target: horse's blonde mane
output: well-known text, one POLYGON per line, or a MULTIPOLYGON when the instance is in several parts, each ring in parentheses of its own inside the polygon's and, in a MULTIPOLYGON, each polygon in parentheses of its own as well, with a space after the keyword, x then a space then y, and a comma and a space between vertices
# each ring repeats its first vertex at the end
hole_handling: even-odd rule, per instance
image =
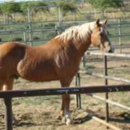
POLYGON ((59 37, 64 41, 68 41, 73 40, 75 42, 85 42, 89 37, 91 32, 92 32, 94 25, 95 22, 90 22, 92 23, 87 23, 80 25, 71 27, 66 30, 64 31, 66 32, 64 32, 57 37, 59 37))

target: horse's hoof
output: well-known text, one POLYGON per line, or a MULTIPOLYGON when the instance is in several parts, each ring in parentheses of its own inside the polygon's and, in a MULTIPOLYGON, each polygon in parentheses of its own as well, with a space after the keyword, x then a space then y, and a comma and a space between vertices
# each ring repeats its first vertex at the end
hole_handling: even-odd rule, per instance
POLYGON ((12 124, 14 125, 18 125, 19 123, 19 121, 15 118, 13 118, 12 124))
POLYGON ((62 123, 66 123, 66 118, 64 116, 62 119, 62 123))
POLYGON ((71 123, 71 119, 67 119, 66 124, 68 127, 71 123))
POLYGON ((62 117, 61 116, 57 116, 56 119, 58 120, 62 120, 62 117))

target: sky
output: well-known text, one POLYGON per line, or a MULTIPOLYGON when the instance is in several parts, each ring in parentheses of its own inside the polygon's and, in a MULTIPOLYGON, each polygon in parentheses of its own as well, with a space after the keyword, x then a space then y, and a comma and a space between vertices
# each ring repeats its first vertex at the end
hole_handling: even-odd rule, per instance
MULTIPOLYGON (((27 1, 39 1, 37 0, 0 0, 1 3, 5 2, 16 1, 14 2, 19 2, 22 1, 20 2, 27 1)), ((57 1, 55 0, 41 0, 44 1, 57 1)), ((63 0, 61 0, 61 1, 62 1, 63 0)))
MULTIPOLYGON (((2 2, 6 2, 13 1, 13 0, 5 0, 0 0, 1 4, 2 2)), ((14 0, 15 1, 15 2, 24 1, 34 1, 32 0, 14 0)))

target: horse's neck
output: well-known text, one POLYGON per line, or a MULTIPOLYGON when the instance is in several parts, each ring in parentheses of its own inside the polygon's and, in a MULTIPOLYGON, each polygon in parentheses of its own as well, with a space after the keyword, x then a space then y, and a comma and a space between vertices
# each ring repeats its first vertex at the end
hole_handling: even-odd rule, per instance
POLYGON ((85 24, 80 27, 78 37, 80 38, 77 38, 77 42, 75 42, 75 45, 81 56, 83 56, 83 55, 88 49, 91 43, 91 35, 94 25, 95 24, 91 23, 89 24, 85 24))
MULTIPOLYGON (((90 39, 90 36, 85 41, 79 41, 79 42, 74 43, 75 46, 78 52, 78 54, 82 57, 86 51, 87 51, 91 44, 91 39, 90 39)), ((90 34, 89 34, 90 35, 90 34)))
POLYGON ((69 49, 73 51, 71 52, 74 52, 78 57, 82 57, 85 52, 86 52, 89 47, 91 43, 91 35, 92 31, 91 31, 93 28, 93 23, 89 23, 91 24, 85 24, 76 28, 72 28, 71 30, 71 28, 62 34, 58 36, 54 39, 53 38, 54 42, 58 43, 56 42, 58 42, 61 47, 61 43, 63 45, 65 49, 67 54, 67 50, 69 50, 69 49))

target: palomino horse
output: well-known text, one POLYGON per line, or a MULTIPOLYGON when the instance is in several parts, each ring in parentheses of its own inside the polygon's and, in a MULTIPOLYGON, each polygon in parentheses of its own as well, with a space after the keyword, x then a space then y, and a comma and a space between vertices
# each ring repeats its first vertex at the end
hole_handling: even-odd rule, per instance
MULTIPOLYGON (((46 44, 38 46, 29 46, 15 42, 8 42, 0 45, 0 90, 12 90, 13 88, 13 82, 15 78, 21 77, 28 80, 38 82, 48 81, 55 80, 59 80, 61 84, 61 87, 69 87, 72 80, 79 68, 80 61, 82 57, 85 52, 89 47, 91 43, 95 46, 99 47, 102 50, 109 52, 113 52, 114 49, 109 40, 107 36, 107 30, 106 25, 107 21, 101 23, 98 19, 96 22, 87 23, 77 26, 72 27, 48 42, 46 44)), ((69 94, 64 94, 66 95, 62 95, 62 100, 61 111, 60 115, 65 118, 66 123, 67 125, 71 123, 70 112, 69 113, 70 98, 69 94)))

